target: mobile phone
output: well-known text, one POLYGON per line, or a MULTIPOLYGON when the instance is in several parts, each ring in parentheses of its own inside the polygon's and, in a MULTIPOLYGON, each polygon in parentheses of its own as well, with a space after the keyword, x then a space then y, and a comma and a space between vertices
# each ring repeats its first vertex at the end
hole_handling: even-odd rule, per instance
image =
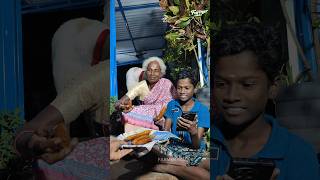
MULTIPOLYGON (((182 112, 182 113, 181 117, 188 120, 192 121, 196 121, 195 120, 196 113, 194 112, 182 112)), ((176 131, 185 131, 186 129, 182 127, 178 126, 177 125, 176 131)))
POLYGON ((235 158, 231 160, 231 163, 228 171, 227 174, 231 177, 236 180, 270 180, 272 174, 275 167, 274 161, 270 159, 257 159, 239 158, 235 158))

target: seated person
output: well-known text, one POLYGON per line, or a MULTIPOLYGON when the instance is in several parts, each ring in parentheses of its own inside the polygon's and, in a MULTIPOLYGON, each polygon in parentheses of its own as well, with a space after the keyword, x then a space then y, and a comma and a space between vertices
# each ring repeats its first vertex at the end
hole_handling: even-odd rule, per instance
MULTIPOLYGON (((82 112, 86 111, 101 112, 100 116, 96 116, 95 120, 103 124, 107 122, 109 118, 108 110, 109 102, 108 73, 107 72, 109 68, 108 61, 103 61, 96 65, 89 68, 88 71, 81 73, 78 78, 68 85, 55 99, 34 118, 25 124, 23 128, 18 132, 15 141, 15 146, 17 151, 23 158, 30 159, 38 158, 44 160, 47 164, 42 161, 38 161, 38 166, 44 170, 46 175, 55 177, 60 174, 69 175, 76 178, 85 178, 92 177, 105 179, 108 175, 108 156, 109 138, 103 137, 77 144, 76 139, 70 140, 68 130, 63 129, 66 127, 79 116, 82 112), (66 126, 58 131, 57 127, 61 127, 66 126), (93 170, 86 173, 87 169, 93 170), (86 156, 82 156, 85 152, 86 156)), ((61 179, 61 177, 55 179, 61 179)))
POLYGON ((141 81, 145 80, 146 79, 145 74, 145 70, 144 72, 143 68, 137 67, 133 67, 129 69, 126 74, 126 86, 128 91, 134 87, 141 81))
POLYGON ((193 72, 184 70, 178 76, 176 87, 178 95, 178 98, 173 100, 168 103, 167 108, 165 115, 166 120, 165 123, 165 130, 170 131, 174 134, 181 137, 186 145, 196 149, 200 148, 205 150, 205 143, 203 139, 204 134, 207 129, 210 128, 210 116, 208 108, 204 105, 194 98, 195 89, 197 81, 193 72), (192 112, 196 113, 194 120, 185 119, 181 117, 182 112, 192 112), (181 127, 181 130, 177 130, 177 127, 181 127))
MULTIPOLYGON (((143 62, 143 67, 146 76, 146 80, 139 82, 136 86, 131 89, 117 102, 115 106, 117 110, 124 109, 123 118, 125 125, 125 132, 133 130, 138 127, 143 127, 153 129, 160 129, 154 122, 155 117, 159 115, 161 110, 166 107, 167 103, 172 100, 176 93, 175 89, 171 81, 165 78, 161 78, 165 75, 166 67, 162 60, 157 57, 150 57, 143 62), (143 104, 138 106, 132 107, 130 105, 132 100, 137 97, 139 97, 143 104)), ((159 118, 160 127, 163 127, 164 118, 159 118)))
POLYGON ((213 51, 214 83, 213 92, 215 104, 220 118, 214 119, 212 141, 210 144, 212 149, 211 164, 211 178, 219 180, 223 179, 227 180, 232 179, 227 173, 229 164, 232 158, 265 158, 274 160, 276 166, 270 179, 287 180, 298 180, 302 179, 315 180, 320 179, 319 172, 319 166, 316 155, 310 144, 306 143, 303 139, 291 133, 286 129, 280 126, 275 118, 269 115, 265 114, 265 111, 268 99, 274 99, 279 85, 279 73, 285 62, 280 58, 280 42, 273 29, 256 24, 241 24, 223 28, 220 32, 214 39, 213 51))

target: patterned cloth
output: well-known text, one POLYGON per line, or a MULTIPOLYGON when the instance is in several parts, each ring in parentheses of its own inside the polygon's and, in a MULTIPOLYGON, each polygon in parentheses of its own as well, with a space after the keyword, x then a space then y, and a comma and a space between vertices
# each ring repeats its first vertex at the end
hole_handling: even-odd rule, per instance
MULTIPOLYGON (((128 113, 123 113, 123 122, 142 127, 154 129, 158 130, 159 128, 154 123, 153 118, 157 116, 160 112, 163 107, 167 105, 167 103, 171 100, 176 96, 176 92, 174 87, 170 80, 163 78, 161 78, 155 85, 147 96, 144 98, 143 105, 140 105, 133 108, 133 110, 128 113)), ((162 118, 162 121, 164 121, 164 118, 162 118)))
POLYGON ((200 149, 192 149, 187 147, 183 145, 180 145, 176 143, 172 143, 165 145, 159 144, 155 145, 154 149, 153 150, 158 154, 160 158, 166 161, 179 161, 183 160, 186 161, 186 165, 189 166, 195 166, 199 165, 201 161, 205 154, 205 151, 200 149))
POLYGON ((37 179, 40 180, 95 180, 108 179, 109 173, 109 138, 102 137, 79 143, 73 151, 63 160, 51 165, 46 163, 42 160, 38 160, 36 169, 37 179))

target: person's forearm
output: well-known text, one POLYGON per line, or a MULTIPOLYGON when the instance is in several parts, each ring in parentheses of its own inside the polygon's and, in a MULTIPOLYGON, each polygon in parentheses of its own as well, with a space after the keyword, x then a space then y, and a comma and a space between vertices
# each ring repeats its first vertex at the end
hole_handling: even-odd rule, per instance
POLYGON ((42 136, 47 137, 52 136, 54 132, 53 131, 55 126, 60 123, 64 121, 62 116, 60 112, 54 107, 50 105, 44 109, 34 118, 30 121, 25 124, 22 129, 18 130, 16 134, 14 145, 18 153, 22 156, 26 158, 32 158, 30 157, 34 155, 33 149, 28 146, 31 140, 34 133, 36 133, 42 136))
POLYGON ((81 113, 94 107, 100 107, 104 103, 108 103, 107 101, 109 96, 108 92, 107 83, 108 85, 107 71, 108 63, 104 61, 99 63, 98 65, 93 66, 86 71, 79 75, 74 81, 70 82, 61 94, 59 94, 51 104, 59 110, 63 116, 64 120, 67 125, 76 119, 81 113))
POLYGON ((199 138, 198 133, 191 134, 190 132, 190 134, 192 142, 192 144, 193 148, 198 149, 200 147, 200 143, 201 139, 199 138))
POLYGON ((161 166, 164 166, 164 170, 165 172, 179 177, 180 178, 188 180, 188 179, 193 180, 193 179, 202 180, 209 180, 210 178, 210 172, 202 168, 193 166, 187 167, 182 166, 168 165, 164 164, 161 166))
POLYGON ((28 146, 28 145, 31 139, 34 132, 33 130, 26 130, 23 128, 17 132, 14 142, 14 147, 16 151, 17 154, 24 158, 28 159, 32 158, 33 154, 32 148, 31 150, 28 146))

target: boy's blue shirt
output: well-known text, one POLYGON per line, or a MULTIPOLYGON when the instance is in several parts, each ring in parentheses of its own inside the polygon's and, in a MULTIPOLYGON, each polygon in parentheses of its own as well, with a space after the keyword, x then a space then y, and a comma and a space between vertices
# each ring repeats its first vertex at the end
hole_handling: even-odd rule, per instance
MULTIPOLYGON (((275 160, 276 168, 280 168, 280 174, 276 180, 300 180, 304 179, 313 180, 320 180, 319 163, 318 163, 316 154, 311 145, 307 143, 299 137, 291 133, 286 129, 278 125, 277 120, 270 116, 266 114, 265 119, 272 127, 271 134, 267 142, 262 150, 251 158, 269 158, 275 160)), ((211 169, 210 167, 211 174, 211 178, 216 179, 216 175, 223 175, 227 172, 231 157, 224 143, 224 138, 220 130, 213 126, 211 137, 211 169)))
MULTIPOLYGON (((170 101, 167 106, 167 109, 164 116, 171 119, 172 121, 171 132, 178 136, 182 134, 178 132, 180 131, 176 131, 177 123, 178 119, 182 114, 182 108, 179 103, 179 99, 175 99, 175 100, 170 101)), ((196 99, 194 98, 193 97, 194 103, 195 101, 194 105, 190 111, 191 112, 196 112, 198 116, 198 127, 206 128, 210 128, 210 114, 208 108, 196 99)), ((192 144, 190 133, 189 134, 186 130, 183 134, 182 132, 183 138, 187 144, 192 144)), ((205 143, 203 139, 200 145, 201 149, 205 148, 205 143)))

